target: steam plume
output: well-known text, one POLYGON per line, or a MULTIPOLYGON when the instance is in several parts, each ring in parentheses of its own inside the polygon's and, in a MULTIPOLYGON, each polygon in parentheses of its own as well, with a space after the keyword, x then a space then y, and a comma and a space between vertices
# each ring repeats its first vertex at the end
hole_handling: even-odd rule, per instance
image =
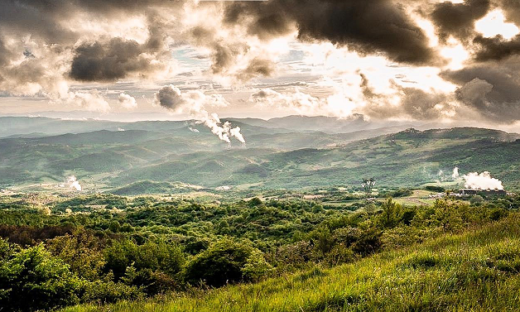
POLYGON ((459 173, 459 169, 460 168, 456 167, 453 169, 452 178, 455 179, 459 178, 460 174, 459 173))
POLYGON ((67 183, 69 187, 69 188, 74 189, 77 191, 82 191, 82 187, 77 180, 78 179, 74 176, 71 176, 67 178, 67 183))
POLYGON ((168 85, 159 90, 155 95, 154 103, 172 111, 176 113, 187 113, 199 121, 210 129, 212 133, 219 137, 223 142, 231 143, 230 137, 233 137, 242 143, 246 142, 238 127, 233 128, 230 122, 222 123, 217 114, 215 113, 210 114, 206 109, 206 106, 228 106, 227 102, 221 95, 214 95, 208 96, 199 91, 191 91, 183 93, 173 85, 168 85))
POLYGON ((502 190, 504 189, 501 181, 497 179, 491 177, 490 172, 484 172, 480 174, 475 172, 473 173, 469 173, 463 176, 465 180, 465 187, 470 189, 485 190, 502 190))

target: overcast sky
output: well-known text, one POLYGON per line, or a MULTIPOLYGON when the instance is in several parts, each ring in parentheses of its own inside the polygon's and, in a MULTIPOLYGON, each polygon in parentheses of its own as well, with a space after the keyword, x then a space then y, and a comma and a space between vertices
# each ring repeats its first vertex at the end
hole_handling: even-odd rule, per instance
POLYGON ((0 115, 31 114, 53 111, 84 111, 86 116, 133 116, 138 119, 185 118, 207 119, 215 113, 224 116, 267 118, 295 114, 346 117, 361 113, 367 119, 379 119, 456 122, 518 129, 520 116, 520 35, 520 0, 476 0, 454 1, 416 0, 276 0, 263 1, 85 0, 1 0, 0 19, 0 115))

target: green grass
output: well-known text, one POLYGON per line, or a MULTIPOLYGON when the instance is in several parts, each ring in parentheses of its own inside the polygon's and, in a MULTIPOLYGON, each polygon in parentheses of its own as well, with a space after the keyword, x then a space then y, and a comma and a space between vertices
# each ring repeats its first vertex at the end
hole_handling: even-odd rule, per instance
POLYGON ((310 271, 269 280, 258 284, 230 286, 219 289, 167 295, 165 298, 145 301, 125 302, 107 306, 89 305, 68 308, 64 310, 69 312, 98 311, 255 311, 480 311, 517 311, 520 307, 520 216, 513 214, 502 221, 458 235, 446 235, 423 244, 400 250, 388 251, 354 263, 330 269, 316 268, 310 271))

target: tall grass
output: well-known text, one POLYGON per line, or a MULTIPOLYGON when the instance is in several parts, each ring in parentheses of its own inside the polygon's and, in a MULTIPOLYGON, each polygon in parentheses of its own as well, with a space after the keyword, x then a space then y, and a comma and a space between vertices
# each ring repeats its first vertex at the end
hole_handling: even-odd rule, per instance
POLYGON ((352 264, 326 269, 317 268, 299 274, 268 280, 259 284, 230 286, 212 290, 170 295, 161 299, 125 302, 105 306, 87 305, 68 308, 63 311, 72 312, 99 311, 213 311, 394 311, 520 311, 520 217, 515 214, 499 222, 458 235, 446 235, 426 243, 401 250, 388 251, 352 264))

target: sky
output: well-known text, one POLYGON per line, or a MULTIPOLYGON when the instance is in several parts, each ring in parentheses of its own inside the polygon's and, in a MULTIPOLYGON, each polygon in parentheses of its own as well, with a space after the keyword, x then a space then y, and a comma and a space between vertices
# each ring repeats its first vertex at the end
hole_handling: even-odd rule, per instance
POLYGON ((455 1, 420 0, 271 0, 263 1, 128 0, 1 0, 0 21, 0 115, 47 115, 96 117, 102 119, 198 119, 210 127, 216 122, 228 137, 233 135, 232 129, 220 124, 219 116, 269 118, 290 115, 326 116, 344 118, 361 115, 367 120, 409 120, 492 127, 520 131, 520 2, 515 0, 477 0, 455 1))

